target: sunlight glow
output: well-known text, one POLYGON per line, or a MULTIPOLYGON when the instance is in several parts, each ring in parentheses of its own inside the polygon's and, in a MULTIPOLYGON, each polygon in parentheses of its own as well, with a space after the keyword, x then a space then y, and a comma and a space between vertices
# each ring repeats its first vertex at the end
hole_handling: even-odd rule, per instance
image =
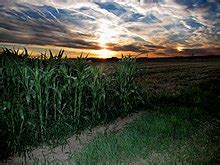
POLYGON ((107 21, 103 19, 100 19, 99 22, 99 27, 98 34, 99 36, 98 41, 101 48, 102 46, 102 49, 100 50, 95 51, 95 55, 96 54, 101 58, 110 58, 114 56, 115 54, 114 52, 107 49, 107 44, 112 42, 113 36, 117 35, 117 32, 110 26, 112 26, 111 22, 107 21))
POLYGON ((110 58, 114 56, 114 52, 107 49, 101 49, 103 50, 99 50, 96 52, 97 56, 98 54, 100 58, 110 58))
POLYGON ((184 47, 178 46, 175 48, 180 52, 184 50, 184 47))
POLYGON ((117 34, 117 32, 111 27, 111 25, 112 27, 111 22, 101 19, 100 21, 99 19, 99 37, 98 41, 100 44, 100 46, 105 47, 108 42, 109 44, 112 40, 114 35, 115 37, 117 34))

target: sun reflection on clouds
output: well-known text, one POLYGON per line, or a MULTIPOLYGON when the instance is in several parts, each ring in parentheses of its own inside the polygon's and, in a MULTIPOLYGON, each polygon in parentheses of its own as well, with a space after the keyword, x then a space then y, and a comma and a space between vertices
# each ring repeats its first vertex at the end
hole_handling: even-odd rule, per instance
POLYGON ((107 42, 108 43, 111 43, 112 42, 112 38, 113 36, 117 36, 117 31, 116 31, 112 28, 110 27, 111 25, 109 21, 102 19, 100 20, 99 21, 98 27, 99 25, 99 27, 97 31, 97 35, 99 36, 98 41, 99 42, 101 47, 106 47, 107 42))
POLYGON ((100 19, 99 21, 98 19, 98 25, 99 27, 97 31, 98 40, 97 40, 99 44, 102 49, 100 50, 94 51, 95 54, 99 55, 100 58, 110 58, 114 56, 115 55, 114 52, 107 49, 107 44, 114 42, 117 42, 112 38, 119 35, 119 31, 115 30, 115 26, 109 21, 104 19, 100 19))

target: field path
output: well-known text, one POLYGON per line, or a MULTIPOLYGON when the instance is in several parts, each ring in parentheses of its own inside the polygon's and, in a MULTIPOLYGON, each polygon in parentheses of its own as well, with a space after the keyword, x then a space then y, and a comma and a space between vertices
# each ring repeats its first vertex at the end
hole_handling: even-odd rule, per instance
POLYGON ((70 163, 69 160, 73 154, 81 149, 86 144, 87 144, 93 139, 97 136, 101 134, 107 134, 120 131, 128 124, 132 122, 138 118, 143 112, 138 112, 140 113, 134 113, 127 116, 123 118, 119 118, 113 122, 106 125, 101 125, 94 128, 91 131, 89 130, 84 131, 81 135, 78 136, 74 135, 67 139, 67 144, 62 146, 58 146, 54 148, 51 148, 47 146, 39 148, 37 148, 28 153, 26 158, 22 157, 15 156, 9 159, 7 163, 0 163, 0 164, 7 165, 12 165, 25 163, 29 164, 40 163, 44 164, 47 163, 60 163, 58 162, 65 164, 72 164, 72 162, 70 163))

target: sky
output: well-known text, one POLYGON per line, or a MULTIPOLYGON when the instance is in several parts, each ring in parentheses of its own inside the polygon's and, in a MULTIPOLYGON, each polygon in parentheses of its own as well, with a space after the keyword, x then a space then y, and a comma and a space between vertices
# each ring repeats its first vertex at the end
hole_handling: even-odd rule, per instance
POLYGON ((26 47, 34 56, 49 49, 56 53, 59 49, 64 49, 68 57, 75 57, 82 53, 87 54, 92 57, 104 58, 119 57, 123 54, 126 55, 132 55, 142 57, 159 57, 209 55, 219 55, 220 49, 220 0, 123 0, 112 0, 108 1, 96 0, 92 1, 76 0, 0 0, 0 47, 16 48, 21 48, 26 47))

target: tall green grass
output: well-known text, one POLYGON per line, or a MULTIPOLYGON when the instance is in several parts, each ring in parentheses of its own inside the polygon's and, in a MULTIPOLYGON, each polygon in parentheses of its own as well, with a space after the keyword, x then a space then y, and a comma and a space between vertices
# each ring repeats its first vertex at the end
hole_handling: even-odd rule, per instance
POLYGON ((217 164, 219 157, 218 151, 220 146, 219 144, 218 127, 218 119, 213 117, 211 121, 209 114, 202 109, 198 108, 190 108, 175 106, 164 106, 162 107, 158 107, 141 115, 137 120, 128 125, 120 131, 116 132, 97 136, 87 144, 79 151, 73 154, 72 159, 73 164, 125 164, 179 164, 217 164))
POLYGON ((132 110, 134 105, 137 106, 137 103, 143 102, 142 97, 136 85, 135 80, 137 74, 136 63, 136 59, 129 56, 126 57, 122 56, 122 59, 116 67, 115 78, 116 84, 116 92, 118 99, 121 112, 122 111, 125 113, 130 112, 128 111, 132 110))
POLYGON ((92 66, 85 57, 81 56, 75 60, 71 60, 63 58, 64 52, 62 49, 56 56, 50 50, 48 54, 43 54, 38 58, 30 58, 26 48, 21 54, 19 50, 12 50, 4 48, 0 56, 0 88, 1 92, 0 115, 0 135, 1 143, 0 147, 1 159, 5 158, 15 153, 21 154, 33 146, 37 146, 44 143, 48 143, 63 140, 67 136, 74 133, 78 134, 84 129, 92 127, 97 124, 110 121, 121 115, 126 114, 136 109, 139 104, 143 104, 142 98, 139 90, 135 83, 136 70, 135 59, 128 57, 123 57, 115 69, 112 74, 106 74, 101 68, 92 66))

